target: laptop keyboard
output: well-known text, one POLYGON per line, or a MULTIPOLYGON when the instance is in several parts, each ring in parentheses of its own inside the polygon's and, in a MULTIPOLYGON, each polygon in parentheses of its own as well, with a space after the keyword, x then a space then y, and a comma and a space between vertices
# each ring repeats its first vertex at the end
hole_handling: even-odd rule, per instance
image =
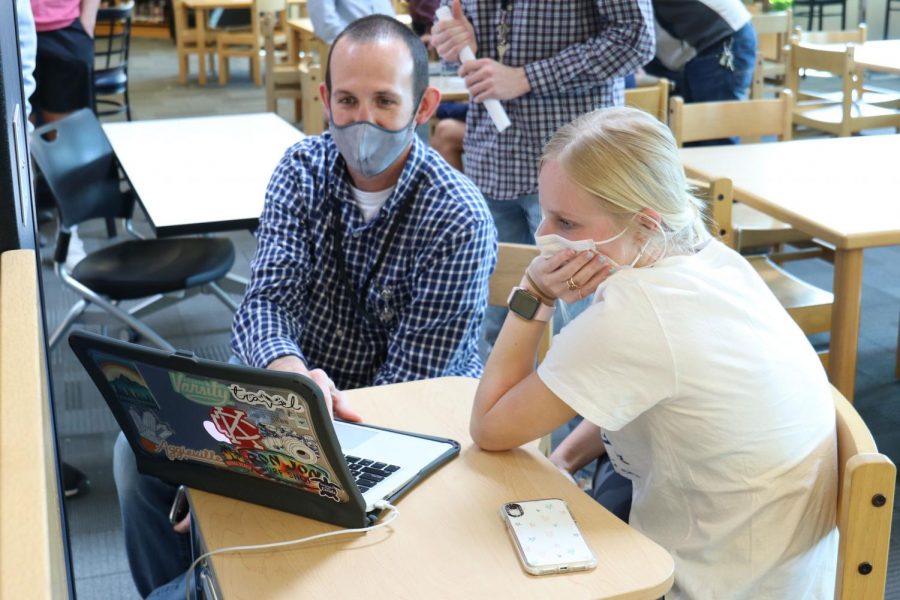
POLYGON ((400 468, 399 466, 393 465, 353 456, 345 455, 346 462, 353 477, 361 492, 364 493, 400 468))

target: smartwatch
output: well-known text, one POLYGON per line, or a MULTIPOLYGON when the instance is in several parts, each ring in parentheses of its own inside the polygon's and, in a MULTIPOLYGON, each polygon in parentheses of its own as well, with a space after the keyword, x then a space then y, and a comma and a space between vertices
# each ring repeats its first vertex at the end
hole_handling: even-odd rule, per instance
POLYGON ((520 317, 529 321, 533 320, 543 322, 548 322, 552 317, 555 311, 555 306, 550 306, 545 304, 534 294, 528 290, 522 287, 514 287, 508 299, 508 308, 520 317))

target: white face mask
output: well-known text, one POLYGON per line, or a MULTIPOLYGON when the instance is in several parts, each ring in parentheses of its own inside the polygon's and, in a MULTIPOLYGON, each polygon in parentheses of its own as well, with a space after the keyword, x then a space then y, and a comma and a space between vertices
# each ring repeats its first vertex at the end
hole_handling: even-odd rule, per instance
MULTIPOLYGON (((620 238, 628 231, 627 226, 619 233, 605 240, 595 241, 590 239, 578 240, 571 240, 555 234, 536 236, 535 240, 536 244, 541 251, 541 256, 545 258, 549 257, 560 251, 568 249, 578 252, 595 249, 600 246, 608 244, 620 238)), ((649 238, 641 247, 633 260, 627 265, 621 265, 605 254, 606 259, 615 269, 628 268, 633 268, 643 255, 649 243, 649 238)))

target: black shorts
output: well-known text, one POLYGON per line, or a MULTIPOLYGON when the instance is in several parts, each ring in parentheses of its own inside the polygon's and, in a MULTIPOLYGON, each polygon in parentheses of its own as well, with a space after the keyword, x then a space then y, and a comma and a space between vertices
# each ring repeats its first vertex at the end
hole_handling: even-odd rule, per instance
POLYGON ((57 30, 37 33, 37 42, 36 65, 34 73, 36 88, 30 100, 33 106, 51 112, 66 113, 87 107, 93 107, 93 81, 94 43, 84 30, 78 18, 70 26, 57 30))

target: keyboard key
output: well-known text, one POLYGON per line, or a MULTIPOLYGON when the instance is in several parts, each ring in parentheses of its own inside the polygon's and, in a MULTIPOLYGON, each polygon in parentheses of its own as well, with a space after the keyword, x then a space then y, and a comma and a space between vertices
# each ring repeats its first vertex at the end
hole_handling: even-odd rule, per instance
POLYGON ((359 462, 361 459, 358 457, 347 455, 345 455, 345 460, 346 460, 348 464, 353 464, 359 462))
POLYGON ((384 470, 390 473, 396 472, 401 467, 394 465, 387 465, 384 470))
POLYGON ((371 466, 376 469, 384 469, 387 465, 386 463, 378 462, 375 463, 371 465, 371 466))
POLYGON ((359 464, 363 466, 367 466, 371 465, 375 462, 374 461, 367 459, 359 459, 358 465, 359 464))

